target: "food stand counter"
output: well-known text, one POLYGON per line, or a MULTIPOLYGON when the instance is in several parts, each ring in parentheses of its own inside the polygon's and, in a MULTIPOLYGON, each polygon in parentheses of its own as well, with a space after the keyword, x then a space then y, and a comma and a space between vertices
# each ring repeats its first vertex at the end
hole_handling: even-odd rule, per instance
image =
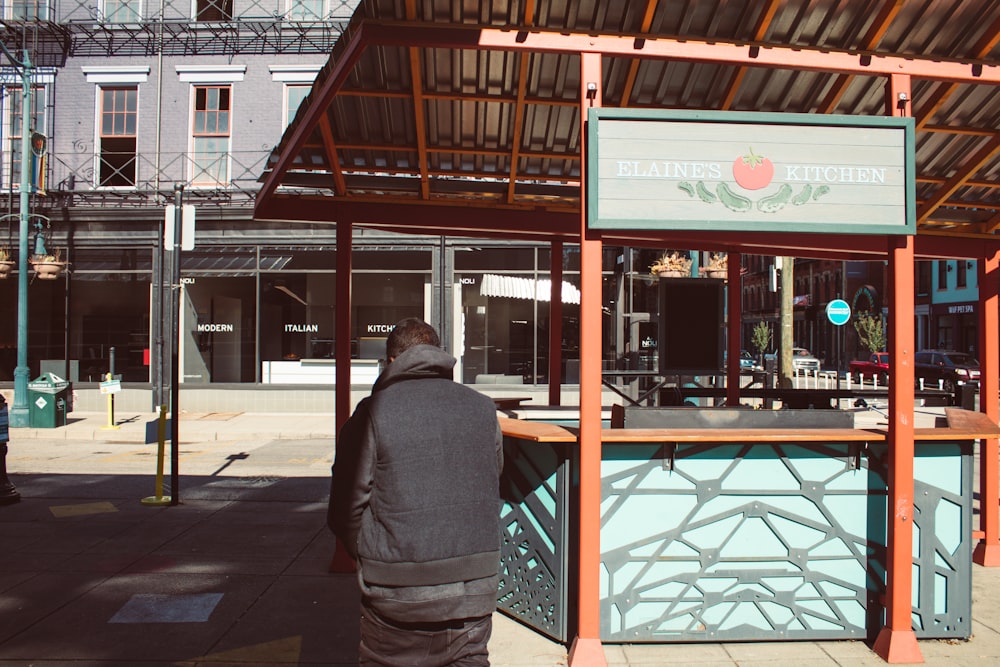
MULTIPOLYGON (((766 640, 874 639, 884 622, 879 596, 884 595, 887 518, 888 445, 885 430, 845 428, 741 428, 735 423, 726 428, 611 428, 602 430, 600 561, 601 640, 609 642, 676 642, 766 640)), ((579 602, 575 593, 579 539, 577 431, 561 425, 502 418, 506 462, 502 480, 504 541, 499 609, 561 642, 572 636, 568 625, 579 602)), ((971 634, 971 572, 973 441, 998 436, 1000 429, 982 414, 948 408, 946 427, 916 429, 913 622, 917 638, 965 638, 971 634)))

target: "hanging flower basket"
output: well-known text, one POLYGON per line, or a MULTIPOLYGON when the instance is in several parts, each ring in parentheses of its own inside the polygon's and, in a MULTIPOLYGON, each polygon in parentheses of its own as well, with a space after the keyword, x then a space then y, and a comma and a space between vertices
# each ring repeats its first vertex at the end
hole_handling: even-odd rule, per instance
POLYGON ((59 277, 65 268, 67 262, 59 260, 58 256, 48 255, 41 256, 37 255, 30 258, 29 262, 35 272, 37 278, 44 280, 54 280, 59 277))
POLYGON ((727 253, 716 253, 711 256, 709 263, 700 270, 707 278, 717 278, 726 279, 728 276, 728 257, 727 253))
POLYGON ((0 279, 6 279, 10 274, 16 265, 15 261, 9 260, 0 260, 0 279))
POLYGON ((666 252, 650 266, 650 270, 651 274, 661 277, 684 277, 690 275, 692 260, 676 251, 666 252))

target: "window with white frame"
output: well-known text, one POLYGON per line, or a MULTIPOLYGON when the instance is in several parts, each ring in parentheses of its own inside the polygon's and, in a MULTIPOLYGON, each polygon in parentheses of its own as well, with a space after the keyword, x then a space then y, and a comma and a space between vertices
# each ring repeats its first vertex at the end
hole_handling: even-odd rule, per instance
POLYGON ((20 21, 48 21, 51 14, 50 0, 11 0, 3 4, 4 10, 3 15, 5 19, 20 21))
POLYGON ((141 18, 141 6, 139 0, 101 0, 101 9, 103 21, 110 23, 138 23, 141 18))
POLYGON ((111 187, 128 188, 135 186, 139 177, 138 168, 138 128, 139 86, 147 81, 150 67, 141 65, 110 65, 92 66, 88 65, 81 68, 88 81, 96 87, 94 149, 94 186, 99 187, 111 187))
POLYGON ((326 15, 326 4, 325 0, 287 0, 287 19, 294 21, 316 21, 323 20, 326 15))
POLYGON ((309 94, 317 74, 321 68, 320 64, 301 63, 294 65, 269 65, 273 81, 283 84, 284 98, 283 121, 283 127, 287 127, 291 123, 303 101, 309 94))
POLYGON ((194 106, 192 132, 192 154, 193 170, 191 181, 193 185, 226 185, 229 179, 229 163, 231 123, 231 97, 232 89, 230 85, 198 85, 193 88, 194 106))
MULTIPOLYGON (((22 156, 23 96, 21 86, 5 86, 3 90, 4 125, 5 126, 3 147, 4 153, 4 187, 13 190, 20 190, 22 156)), ((32 132, 45 133, 46 87, 34 85, 31 89, 31 117, 30 128, 32 132)), ((33 188, 44 175, 37 173, 32 173, 33 188)), ((37 170, 41 162, 35 163, 34 153, 31 167, 37 170)))
POLYGON ((285 87, 285 115, 284 124, 286 128, 295 117, 297 112, 303 101, 308 95, 311 89, 311 85, 295 84, 287 84, 285 87))
POLYGON ((131 187, 135 185, 137 176, 137 130, 138 86, 107 86, 100 88, 99 135, 100 146, 98 152, 99 159, 98 184, 103 187, 131 187))
POLYGON ((194 20, 202 22, 218 22, 229 21, 233 19, 233 0, 196 0, 195 7, 196 14, 194 20))

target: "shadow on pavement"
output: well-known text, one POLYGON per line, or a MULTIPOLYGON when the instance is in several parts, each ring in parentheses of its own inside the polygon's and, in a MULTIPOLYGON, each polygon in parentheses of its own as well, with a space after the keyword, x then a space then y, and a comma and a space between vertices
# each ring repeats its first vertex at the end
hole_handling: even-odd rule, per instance
POLYGON ((4 537, 0 557, 0 664, 11 662, 150 665, 243 664, 292 665, 307 664, 348 665, 357 663, 359 596, 355 576, 328 573, 334 542, 325 525, 329 478, 181 476, 181 504, 163 507, 143 505, 139 500, 152 494, 149 476, 34 474, 11 476, 21 494, 22 502, 0 508, 0 530, 4 537))

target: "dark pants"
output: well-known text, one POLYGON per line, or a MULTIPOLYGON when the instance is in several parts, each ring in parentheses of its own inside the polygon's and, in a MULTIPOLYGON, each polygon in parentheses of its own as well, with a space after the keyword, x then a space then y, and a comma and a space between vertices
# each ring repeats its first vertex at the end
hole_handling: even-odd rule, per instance
POLYGON ((361 635, 359 662, 362 667, 376 666, 389 667, 442 667, 451 665, 462 667, 489 667, 488 644, 492 630, 492 616, 432 624, 398 624, 379 617, 363 605, 360 627, 361 635))

